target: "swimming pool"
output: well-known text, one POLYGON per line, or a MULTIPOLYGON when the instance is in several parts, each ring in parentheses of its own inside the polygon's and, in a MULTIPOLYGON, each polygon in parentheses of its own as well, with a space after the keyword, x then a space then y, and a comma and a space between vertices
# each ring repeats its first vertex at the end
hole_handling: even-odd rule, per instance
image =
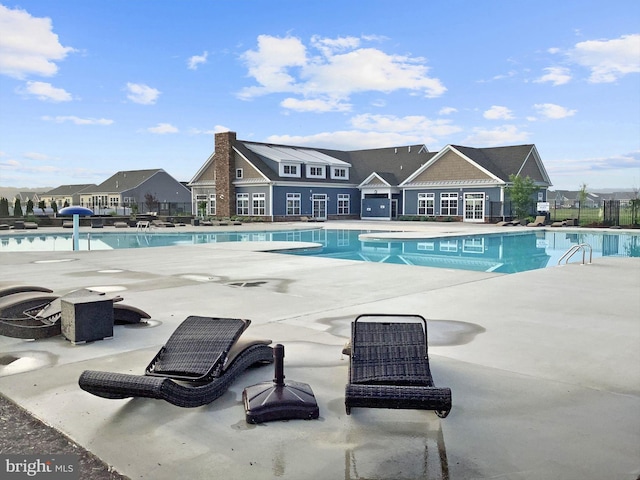
MULTIPOLYGON (((583 232, 571 231, 526 230, 515 233, 454 236, 406 240, 365 239, 360 236, 372 230, 310 229, 305 230, 234 232, 172 233, 93 233, 80 237, 80 250, 102 250, 229 242, 268 241, 309 242, 319 244, 318 248, 296 251, 277 252, 282 253, 361 261, 505 273, 513 273, 555 266, 566 251, 574 245, 586 243, 592 246, 594 258, 605 256, 640 257, 640 235, 587 231, 583 232)), ((72 251, 72 234, 25 233, 0 237, 0 252, 41 251, 72 251)), ((569 261, 577 262, 582 260, 582 254, 577 254, 569 261)))

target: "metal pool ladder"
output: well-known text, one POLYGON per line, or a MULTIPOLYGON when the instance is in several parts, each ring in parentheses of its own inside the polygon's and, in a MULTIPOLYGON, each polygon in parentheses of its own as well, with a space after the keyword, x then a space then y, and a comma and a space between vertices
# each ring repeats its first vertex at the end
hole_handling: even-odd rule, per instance
POLYGON ((559 266, 564 259, 566 265, 572 256, 579 251, 582 251, 582 264, 585 265, 585 259, 587 248, 589 251, 589 260, 588 264, 592 264, 593 250, 590 244, 586 243, 582 243, 580 244, 574 245, 562 255, 558 262, 559 266))

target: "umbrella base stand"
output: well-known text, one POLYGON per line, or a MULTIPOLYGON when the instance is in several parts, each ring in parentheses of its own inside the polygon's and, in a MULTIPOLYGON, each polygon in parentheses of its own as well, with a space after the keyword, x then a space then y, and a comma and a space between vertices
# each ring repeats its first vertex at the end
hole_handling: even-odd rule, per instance
POLYGON ((311 387, 307 384, 293 381, 284 382, 283 366, 284 346, 279 344, 274 347, 275 377, 273 381, 262 383, 247 387, 243 390, 243 400, 245 408, 247 423, 255 424, 270 421, 296 419, 317 419, 319 415, 319 409, 311 387))

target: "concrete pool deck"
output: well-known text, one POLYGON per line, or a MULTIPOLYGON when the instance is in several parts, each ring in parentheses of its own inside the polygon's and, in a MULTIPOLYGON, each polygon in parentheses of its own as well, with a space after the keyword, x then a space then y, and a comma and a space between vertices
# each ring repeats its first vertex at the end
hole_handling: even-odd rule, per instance
MULTIPOLYGON (((257 479, 416 478, 637 479, 640 469, 640 258, 597 257, 591 265, 572 264, 513 275, 272 254, 253 244, 222 243, 140 249, 67 252, 0 253, 0 285, 17 284, 42 285, 61 293, 84 287, 106 287, 153 317, 147 326, 116 326, 113 339, 75 346, 61 336, 32 342, 0 336, 0 391, 40 419, 59 430, 128 477, 156 479, 197 478, 257 479), (241 395, 244 387, 273 379, 272 366, 250 369, 221 398, 203 408, 183 409, 162 401, 145 399, 106 400, 81 391, 76 382, 84 369, 140 373, 181 321, 189 315, 251 318, 250 333, 285 345, 285 378, 311 384, 320 408, 320 420, 276 422, 256 426, 245 424, 241 395), (343 406, 348 360, 340 351, 348 339, 350 322, 361 313, 422 313, 429 321, 430 360, 436 385, 452 387, 454 408, 445 420, 428 411, 356 409, 347 417, 343 406)), ((504 231, 504 227, 450 223, 328 222, 321 224, 244 225, 236 227, 180 227, 180 231, 255 230, 293 228, 408 229, 427 236, 504 231)))

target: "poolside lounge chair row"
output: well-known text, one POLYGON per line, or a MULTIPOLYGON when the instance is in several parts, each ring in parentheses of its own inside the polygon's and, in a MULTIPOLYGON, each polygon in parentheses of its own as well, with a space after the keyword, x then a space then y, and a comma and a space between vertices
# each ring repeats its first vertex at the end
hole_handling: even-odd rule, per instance
POLYGON ((575 219, 565 219, 565 220, 553 222, 550 227, 557 227, 574 226, 578 226, 578 221, 575 219))
POLYGON ((514 226, 525 225, 528 227, 540 227, 546 225, 546 216, 542 215, 541 216, 537 216, 533 222, 524 223, 521 219, 516 219, 505 221, 501 221, 495 224, 498 226, 514 226))
MULTIPOLYGON (((211 402, 223 394, 238 375, 251 365, 271 363, 275 359, 269 340, 244 340, 240 337, 250 325, 250 320, 189 316, 175 331, 146 368, 144 375, 91 371, 84 371, 79 378, 79 388, 98 396, 111 399, 138 397, 162 399, 180 407, 197 407, 211 402)), ((349 377, 345 392, 345 406, 348 415, 353 407, 423 409, 433 410, 444 419, 451 409, 451 389, 434 387, 427 353, 426 320, 418 315, 382 315, 360 315, 352 324, 349 377), (364 317, 376 317, 366 322, 364 317)), ((307 405, 292 412, 290 418, 317 418, 317 407, 307 405)), ((283 418, 287 415, 277 409, 264 414, 265 418, 283 418)), ((255 412, 247 412, 248 421, 256 421, 255 412)), ((245 391, 245 409, 251 396, 245 391)), ((312 395, 310 388, 304 391, 312 395)), ((290 408, 297 409, 294 403, 290 408)))

